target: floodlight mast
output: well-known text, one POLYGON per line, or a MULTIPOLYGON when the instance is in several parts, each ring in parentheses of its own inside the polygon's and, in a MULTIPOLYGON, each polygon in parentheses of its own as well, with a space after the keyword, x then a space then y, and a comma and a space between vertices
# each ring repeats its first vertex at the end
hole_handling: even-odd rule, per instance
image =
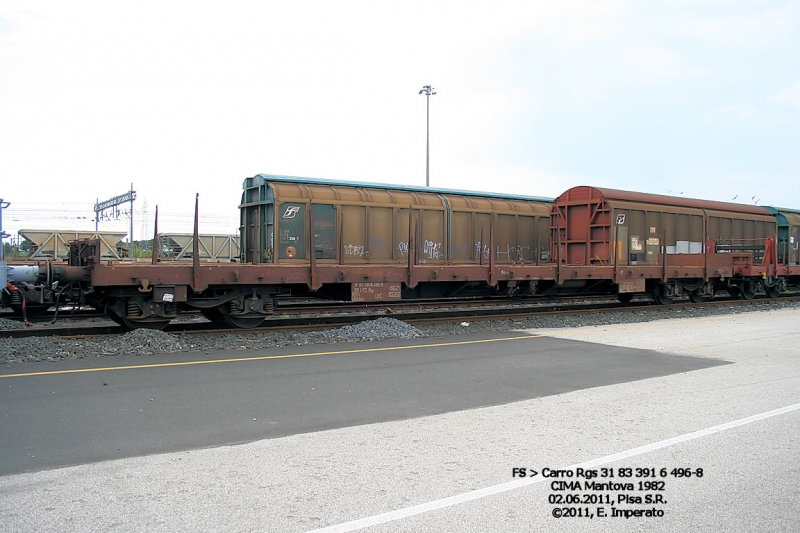
POLYGON ((426 187, 430 187, 429 172, 429 100, 430 96, 438 94, 433 90, 435 89, 430 85, 425 85, 419 92, 419 94, 426 94, 426 187))

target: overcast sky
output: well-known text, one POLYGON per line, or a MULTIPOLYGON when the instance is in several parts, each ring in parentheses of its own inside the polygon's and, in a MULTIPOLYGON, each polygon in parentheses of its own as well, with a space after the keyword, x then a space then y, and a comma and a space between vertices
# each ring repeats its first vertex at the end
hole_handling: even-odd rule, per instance
MULTIPOLYGON (((20 228, 93 229, 93 203, 136 189, 135 239, 152 230, 153 210, 159 205, 161 231, 190 232, 195 193, 200 193, 201 233, 235 233, 243 179, 261 173, 421 186, 425 183, 426 101, 418 90, 430 83, 438 94, 430 98, 430 173, 432 186, 553 197, 575 185, 594 185, 654 193, 800 208, 800 1, 481 1, 168 1, 0 1, 0 197, 12 204, 3 214, 4 230, 15 235, 20 228)), ((126 229, 128 221, 102 223, 105 230, 126 229)))

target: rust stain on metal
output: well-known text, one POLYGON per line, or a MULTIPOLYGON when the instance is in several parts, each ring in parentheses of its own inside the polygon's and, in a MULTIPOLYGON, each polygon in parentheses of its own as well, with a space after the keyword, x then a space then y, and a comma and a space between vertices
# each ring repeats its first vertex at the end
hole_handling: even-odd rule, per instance
POLYGON ((640 278, 638 279, 628 279, 619 281, 619 293, 630 293, 645 292, 645 279, 640 278))

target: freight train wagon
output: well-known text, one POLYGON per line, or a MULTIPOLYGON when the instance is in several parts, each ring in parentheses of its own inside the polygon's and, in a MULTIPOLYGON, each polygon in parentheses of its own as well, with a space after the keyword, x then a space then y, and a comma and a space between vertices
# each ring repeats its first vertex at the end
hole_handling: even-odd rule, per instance
POLYGON ((797 255, 796 240, 790 240, 800 225, 800 215, 757 206, 683 198, 582 186, 570 189, 557 198, 552 206, 553 254, 557 259, 557 283, 610 283, 617 287, 620 299, 628 300, 636 293, 648 294, 660 303, 667 304, 675 297, 687 295, 695 302, 711 298, 716 291, 726 291, 734 296, 749 299, 761 290, 774 297, 786 288, 797 286, 797 255))
POLYGON ((550 199, 425 188, 388 186, 379 184, 347 183, 261 174, 245 180, 241 206, 242 262, 277 265, 311 265, 320 277, 311 287, 322 296, 347 300, 365 300, 455 296, 502 291, 529 291, 536 280, 553 278, 550 250, 550 199), (347 272, 356 272, 363 268, 363 282, 342 283, 347 272), (493 279, 489 266, 515 265, 517 272, 512 276, 510 267, 493 279))
MULTIPOLYGON (((182 309, 200 309, 207 318, 240 327, 256 327, 273 311, 275 295, 290 294, 354 301, 385 301, 431 297, 442 298, 480 295, 585 294, 615 294, 624 302, 636 294, 646 294, 663 304, 685 294, 694 301, 707 299, 720 290, 747 299, 762 291, 774 297, 787 288, 796 288, 800 279, 798 260, 800 212, 589 187, 571 188, 551 203, 549 199, 373 184, 344 183, 261 174, 245 180, 242 199, 239 262, 201 262, 197 253, 190 264, 169 261, 145 263, 103 261, 97 238, 71 242, 68 263, 50 262, 9 271, 2 304, 65 302, 89 303, 128 327, 163 327, 182 309)), ((194 239, 198 240, 196 206, 194 239)))
POLYGON ((387 301, 425 297, 454 297, 494 294, 533 293, 539 280, 554 281, 555 268, 550 258, 550 199, 370 184, 343 183, 292 177, 260 175, 245 180, 241 209, 240 263, 201 262, 195 253, 190 264, 155 259, 151 263, 102 261, 99 241, 90 239, 71 242, 69 264, 47 264, 38 271, 38 284, 29 279, 15 288, 15 298, 42 305, 47 301, 86 303, 106 312, 114 320, 129 327, 163 328, 182 309, 199 309, 208 319, 241 327, 256 327, 274 310, 274 296, 288 294, 356 301, 387 301))

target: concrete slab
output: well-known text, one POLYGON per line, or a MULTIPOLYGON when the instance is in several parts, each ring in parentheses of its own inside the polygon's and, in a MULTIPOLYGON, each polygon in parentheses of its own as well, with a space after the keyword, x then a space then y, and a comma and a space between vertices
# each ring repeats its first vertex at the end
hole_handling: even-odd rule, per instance
MULTIPOLYGON (((783 311, 544 333, 609 346, 631 346, 673 354, 731 360, 733 364, 584 389, 528 400, 425 417, 316 432, 234 446, 126 459, 0 478, 0 522, 13 531, 309 531, 513 481, 512 468, 523 466, 536 469, 565 467, 776 409, 800 404, 799 311, 783 311)), ((704 468, 704 478, 667 479, 665 517, 591 520, 553 519, 549 497, 555 493, 546 482, 371 527, 368 531, 794 531, 800 529, 796 483, 800 453, 796 439, 800 418, 796 410, 610 464, 615 468, 704 468)))

